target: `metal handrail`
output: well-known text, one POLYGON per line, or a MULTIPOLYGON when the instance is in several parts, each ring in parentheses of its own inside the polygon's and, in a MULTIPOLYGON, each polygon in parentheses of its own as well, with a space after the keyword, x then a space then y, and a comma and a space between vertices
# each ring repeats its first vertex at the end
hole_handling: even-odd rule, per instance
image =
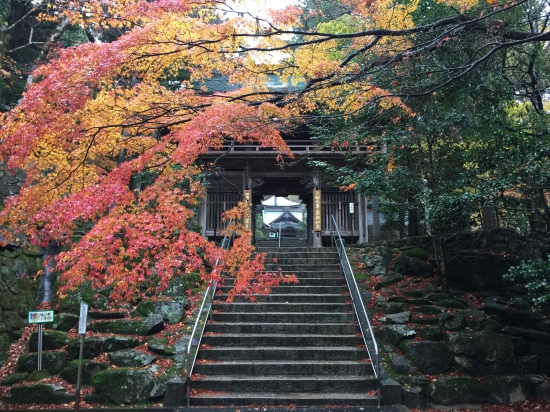
MULTIPOLYGON (((204 332, 207 320, 210 315, 213 302, 217 287, 217 280, 212 280, 205 292, 193 329, 190 335, 187 350, 187 407, 190 408, 190 394, 191 376, 196 360, 199 348, 204 332), (199 339, 194 339, 195 334, 201 325, 199 339), (197 348, 193 355, 191 355, 193 345, 195 344, 197 348), (204 320, 201 324, 202 317, 204 320), (191 363, 191 357, 193 358, 191 363)), ((225 235, 222 241, 221 248, 224 249, 228 248, 232 235, 225 235)), ((214 267, 218 266, 219 262, 219 258, 217 258, 214 267)), ((230 220, 229 225, 232 224, 230 220)))
POLYGON ((348 257, 344 246, 344 242, 340 234, 339 228, 333 215, 331 215, 332 222, 331 231, 332 240, 336 245, 340 260, 341 267, 345 277, 347 285, 351 295, 354 308, 354 312, 358 322, 374 373, 378 383, 377 398, 378 396, 378 407, 380 407, 380 376, 379 351, 375 336, 363 301, 348 257))

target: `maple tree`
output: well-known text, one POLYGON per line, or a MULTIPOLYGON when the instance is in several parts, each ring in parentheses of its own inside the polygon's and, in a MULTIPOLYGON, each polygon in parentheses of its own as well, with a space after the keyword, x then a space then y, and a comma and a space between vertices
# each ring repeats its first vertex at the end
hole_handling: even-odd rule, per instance
MULTIPOLYGON (((113 287, 113 297, 128 299, 142 286, 165 288, 175 275, 199 271, 204 278, 219 276, 217 270, 207 271, 219 257, 237 278, 235 293, 264 291, 284 278, 276 274, 261 274, 262 256, 249 260, 253 252, 248 231, 236 222, 230 227, 240 236, 230 252, 225 252, 193 232, 187 226, 204 188, 200 181, 209 170, 195 161, 210 148, 221 148, 224 140, 253 141, 275 150, 274 157, 292 156, 280 134, 300 122, 314 123, 336 115, 346 121, 370 113, 368 124, 390 113, 396 119, 414 119, 415 113, 406 100, 414 96, 428 96, 485 64, 500 52, 523 44, 544 42, 549 38, 544 25, 547 9, 526 2, 428 1, 415 0, 411 2, 342 0, 345 13, 307 25, 317 12, 293 5, 254 17, 240 2, 167 0, 115 2, 106 0, 89 2, 55 2, 53 13, 42 13, 38 18, 88 30, 90 40, 115 29, 118 33, 106 42, 91 42, 49 52, 48 61, 36 68, 21 103, 4 116, 0 133, 0 160, 7 160, 8 169, 25 169, 28 179, 19 194, 7 200, 0 216, 4 241, 27 240, 43 246, 53 241, 67 246, 57 261, 64 283, 62 294, 88 279, 97 288, 113 287), (238 89, 223 93, 206 89, 205 80, 225 75, 238 89), (440 66, 440 55, 463 38, 470 44, 447 66, 440 66), (275 74, 290 87, 271 91, 267 85, 268 76, 275 74), (431 20, 420 13, 427 4, 440 10, 431 20), (91 223, 91 229, 78 240, 73 235, 80 226, 91 223), (518 19, 517 14, 529 6, 530 20, 518 19)), ((243 201, 230 217, 239 218, 250 209, 243 201)), ((367 136, 351 135, 346 139, 363 143, 367 136)))

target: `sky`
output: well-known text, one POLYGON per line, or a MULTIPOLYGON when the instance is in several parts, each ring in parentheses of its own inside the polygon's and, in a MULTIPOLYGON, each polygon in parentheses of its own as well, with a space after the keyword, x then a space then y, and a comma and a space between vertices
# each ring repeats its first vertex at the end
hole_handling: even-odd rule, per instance
POLYGON ((287 6, 294 4, 298 4, 300 2, 297 0, 241 0, 239 6, 235 6, 237 11, 247 11, 254 15, 259 15, 259 17, 263 17, 261 13, 269 9, 281 9, 287 6))

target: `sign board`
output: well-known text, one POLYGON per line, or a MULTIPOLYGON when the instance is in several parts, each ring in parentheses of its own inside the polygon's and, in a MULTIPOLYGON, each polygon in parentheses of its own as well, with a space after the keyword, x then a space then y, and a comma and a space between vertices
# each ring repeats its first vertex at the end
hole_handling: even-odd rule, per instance
POLYGON ((318 231, 317 232, 322 230, 322 215, 321 217, 322 209, 322 197, 321 190, 315 190, 314 193, 314 231, 318 231))
POLYGON ((36 324, 49 323, 54 321, 54 311, 52 310, 43 310, 39 311, 29 311, 28 314, 28 323, 31 324, 36 324))
POLYGON ((351 202, 349 204, 349 212, 350 214, 354 214, 354 204, 355 203, 351 202))
POLYGON ((251 196, 251 191, 249 190, 244 190, 244 197, 247 204, 247 208, 245 212, 244 219, 244 227, 248 229, 251 229, 250 208, 251 202, 250 204, 251 196))
POLYGON ((78 334, 85 334, 86 332, 87 315, 88 311, 88 305, 84 303, 81 303, 80 308, 80 314, 78 328, 78 334))

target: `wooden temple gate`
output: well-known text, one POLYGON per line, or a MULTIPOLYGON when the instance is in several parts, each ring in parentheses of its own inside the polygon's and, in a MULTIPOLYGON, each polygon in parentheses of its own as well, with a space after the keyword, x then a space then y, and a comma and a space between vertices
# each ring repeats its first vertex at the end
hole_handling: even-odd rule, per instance
MULTIPOLYGON (((210 238, 219 238, 227 223, 222 221, 221 214, 235 206, 246 197, 250 199, 250 228, 254 229, 254 208, 268 195, 281 196, 298 195, 307 208, 308 244, 312 246, 330 245, 331 216, 334 216, 342 235, 349 242, 367 242, 366 201, 364 195, 352 192, 343 192, 338 188, 324 184, 316 170, 305 162, 293 161, 291 167, 276 161, 277 152, 261 148, 257 145, 245 144, 211 151, 200 157, 207 162, 214 162, 217 158, 218 173, 224 176, 215 180, 213 173, 208 179, 207 193, 199 208, 199 224, 202 228, 203 235, 210 238)), ((315 141, 305 140, 298 144, 294 141, 291 146, 295 158, 319 159, 329 161, 333 164, 344 163, 344 153, 332 150, 315 150, 315 141)), ((356 147, 355 154, 364 155, 373 152, 356 147)))

